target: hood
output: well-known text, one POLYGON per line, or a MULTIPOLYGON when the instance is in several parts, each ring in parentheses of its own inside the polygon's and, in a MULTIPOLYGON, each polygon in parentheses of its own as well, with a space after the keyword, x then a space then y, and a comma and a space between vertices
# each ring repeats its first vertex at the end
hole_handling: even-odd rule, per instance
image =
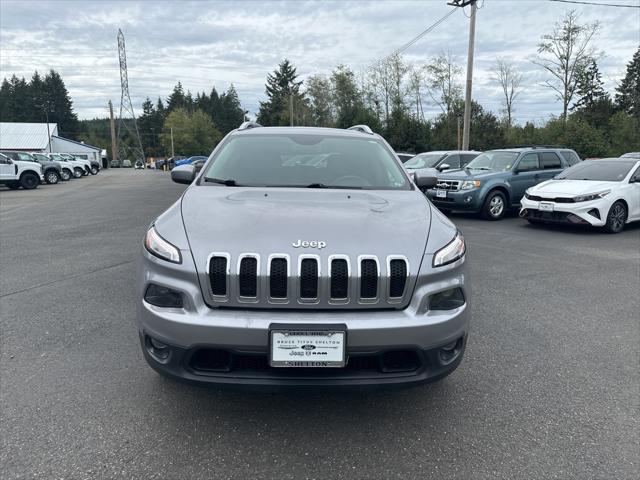
POLYGON ((325 269, 328 255, 339 254, 348 255, 355 260, 360 255, 376 255, 382 259, 389 255, 403 255, 407 257, 414 273, 418 267, 426 247, 431 217, 429 204, 419 190, 385 191, 363 191, 328 189, 266 188, 252 188, 205 186, 193 186, 184 193, 181 208, 183 221, 196 266, 202 270, 211 252, 227 252, 235 258, 241 253, 257 253, 266 261, 269 254, 289 254, 293 259, 302 254, 320 255, 325 269), (299 242, 323 242, 324 248, 293 248, 299 242))
POLYGON ((568 197, 596 193, 620 186, 620 182, 593 181, 579 180, 550 180, 533 187, 530 191, 531 194, 542 196, 564 196, 568 197))
POLYGON ((461 180, 484 179, 495 177, 503 176, 508 171, 493 171, 470 169, 457 169, 453 170, 448 170, 437 175, 439 179, 450 180, 461 180))

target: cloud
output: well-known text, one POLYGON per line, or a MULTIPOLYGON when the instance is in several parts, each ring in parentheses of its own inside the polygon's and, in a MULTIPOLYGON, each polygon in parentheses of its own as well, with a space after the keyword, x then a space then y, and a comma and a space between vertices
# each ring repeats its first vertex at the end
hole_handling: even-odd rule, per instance
MULTIPOLYGON (((328 74, 338 64, 346 64, 356 72, 364 71, 376 60, 390 53, 443 16, 452 8, 443 1, 284 1, 180 2, 158 1, 55 1, 4 1, 0 2, 0 76, 29 76, 35 71, 58 70, 64 78, 80 118, 104 116, 109 98, 118 105, 120 94, 120 83, 116 36, 118 28, 122 28, 126 37, 130 89, 134 106, 138 109, 145 98, 166 97, 179 80, 191 92, 210 91, 214 85, 220 92, 234 84, 246 109, 255 113, 264 95, 264 80, 283 58, 289 58, 303 78, 316 73, 328 74)), ((541 87, 543 72, 529 61, 542 34, 550 31, 554 23, 571 7, 561 3, 515 0, 485 0, 478 14, 473 96, 487 108, 497 113, 501 108, 501 93, 492 79, 491 71, 496 57, 510 58, 523 73, 525 90, 517 101, 515 114, 518 121, 541 121, 559 111, 553 92, 541 87)), ((602 27, 593 46, 606 53, 598 63, 610 92, 624 73, 626 64, 640 43, 640 9, 576 6, 583 22, 599 21, 602 27)), ((405 52, 406 59, 418 65, 443 52, 449 52, 464 67, 466 60, 468 21, 460 10, 405 52)), ((428 110, 435 115, 439 110, 431 105, 428 110)))

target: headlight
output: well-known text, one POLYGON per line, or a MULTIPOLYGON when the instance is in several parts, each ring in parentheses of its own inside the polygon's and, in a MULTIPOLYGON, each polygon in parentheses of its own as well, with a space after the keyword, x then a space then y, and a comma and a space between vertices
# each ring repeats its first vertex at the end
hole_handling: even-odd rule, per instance
POLYGON ((452 263, 461 258, 465 255, 466 248, 463 236, 458 232, 453 240, 447 245, 434 254, 433 263, 433 267, 440 267, 452 263))
POLYGON ((460 189, 465 190, 480 187, 481 183, 481 181, 477 180, 466 180, 461 183, 460 189))
POLYGON ((600 192, 597 193, 579 196, 577 196, 573 198, 574 202, 583 202, 587 201, 596 200, 604 197, 608 194, 609 194, 611 190, 608 190, 600 192))
POLYGON ((179 249, 162 238, 152 225, 148 230, 144 242, 145 248, 152 254, 164 260, 174 263, 181 264, 181 255, 179 249))

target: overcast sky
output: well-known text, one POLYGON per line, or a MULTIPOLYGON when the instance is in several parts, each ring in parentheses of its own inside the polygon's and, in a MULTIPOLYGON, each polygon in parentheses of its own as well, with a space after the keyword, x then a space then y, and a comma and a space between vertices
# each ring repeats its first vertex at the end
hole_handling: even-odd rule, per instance
MULTIPOLYGON (((282 2, 254 1, 213 2, 151 1, 68 1, 0 0, 0 77, 16 75, 30 77, 34 70, 44 72, 52 68, 62 74, 80 118, 105 117, 109 98, 119 107, 120 87, 116 37, 118 28, 123 30, 126 40, 130 92, 137 112, 145 97, 166 98, 178 80, 193 93, 215 87, 221 92, 234 83, 245 109, 255 114, 264 95, 265 77, 285 56, 296 66, 302 78, 315 73, 328 74, 338 64, 346 64, 358 73, 405 43, 448 12, 447 0, 282 2)), ((571 9, 578 10, 583 22, 601 21, 601 29, 593 45, 604 53, 599 65, 608 90, 613 91, 640 42, 640 9, 602 6, 571 5, 543 0, 486 0, 478 12, 474 80, 474 98, 496 114, 501 109, 501 93, 492 78, 491 69, 497 56, 513 59, 525 76, 525 88, 515 107, 516 122, 542 121, 562 110, 552 92, 538 85, 545 79, 543 72, 529 61, 542 34, 551 31, 554 22, 571 9)), ((407 60, 422 65, 438 53, 449 52, 460 65, 465 66, 468 36, 468 9, 460 9, 405 53, 407 60)), ((640 0, 616 0, 610 3, 640 6, 640 0)), ((430 106, 430 113, 436 114, 436 106, 430 106)))

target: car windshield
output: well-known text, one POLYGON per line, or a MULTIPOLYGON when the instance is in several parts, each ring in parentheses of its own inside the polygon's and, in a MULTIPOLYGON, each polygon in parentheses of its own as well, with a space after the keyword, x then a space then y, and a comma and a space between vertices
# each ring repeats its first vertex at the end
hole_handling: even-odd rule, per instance
POLYGON ((234 186, 337 188, 380 189, 411 189, 410 185, 392 153, 383 143, 375 139, 343 136, 331 136, 296 133, 284 134, 257 134, 232 136, 217 152, 203 176, 204 182, 234 186))
POLYGON ((62 158, 60 155, 54 154, 50 154, 50 158, 53 160, 58 161, 64 161, 67 159, 62 158))
POLYGON ((22 161, 26 161, 33 162, 35 161, 34 157, 30 154, 21 152, 17 154, 19 159, 22 161))
POLYGON ((479 155, 468 164, 465 168, 468 169, 488 170, 499 171, 510 170, 514 162, 518 156, 518 152, 494 151, 488 151, 479 155))
POLYGON ((446 155, 442 153, 424 153, 416 156, 409 160, 404 164, 405 168, 412 169, 428 168, 432 168, 436 166, 441 159, 446 155))
POLYGON ((602 160, 594 160, 590 161, 585 161, 575 165, 565 170, 554 178, 558 179, 577 180, 602 181, 622 181, 627 175, 637 161, 614 160, 610 161, 602 160))
POLYGON ((37 160, 42 161, 47 161, 50 159, 44 155, 35 153, 33 154, 32 154, 37 160))

